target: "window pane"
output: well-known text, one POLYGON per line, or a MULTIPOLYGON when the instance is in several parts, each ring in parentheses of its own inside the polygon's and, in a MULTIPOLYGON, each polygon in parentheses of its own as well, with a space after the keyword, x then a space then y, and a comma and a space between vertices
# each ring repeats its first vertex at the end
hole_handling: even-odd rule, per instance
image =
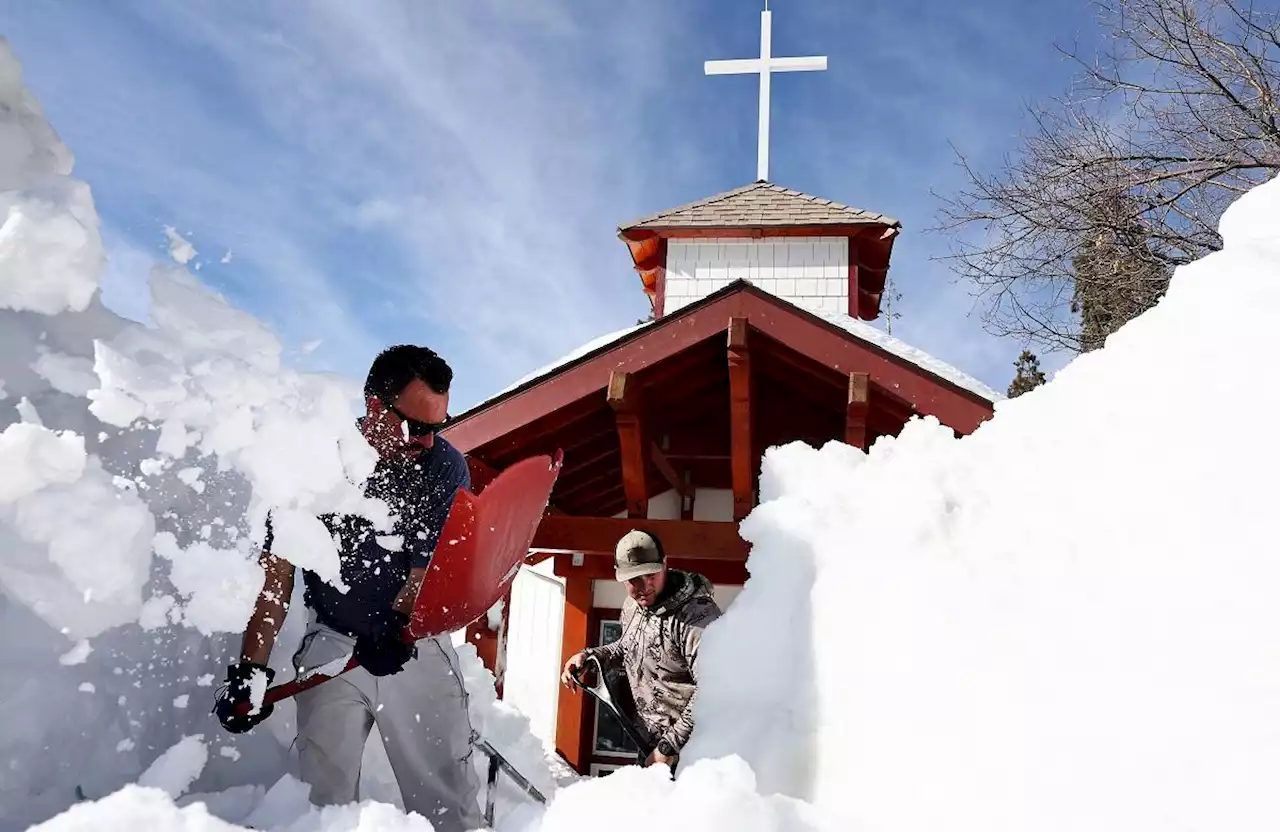
MULTIPOLYGON (((633 758, 638 754, 638 748, 625 731, 617 719, 610 711, 597 701, 595 703, 595 740, 594 749, 596 753, 614 756, 625 756, 633 758)), ((601 628, 601 644, 609 644, 622 635, 620 621, 602 621, 601 628)))

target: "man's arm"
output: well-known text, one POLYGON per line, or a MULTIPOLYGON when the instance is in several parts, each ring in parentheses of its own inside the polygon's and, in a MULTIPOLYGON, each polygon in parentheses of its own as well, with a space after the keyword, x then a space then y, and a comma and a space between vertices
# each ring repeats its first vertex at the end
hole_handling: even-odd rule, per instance
POLYGON ((701 639, 705 628, 720 616, 720 609, 712 602, 706 610, 689 622, 686 628, 682 645, 682 649, 694 686, 694 692, 683 708, 681 714, 661 738, 674 747, 677 753, 687 744, 691 736, 694 725, 693 713, 698 691, 698 657, 701 639))
POLYGON ((624 658, 624 653, 621 637, 607 644, 589 648, 581 652, 586 656, 593 656, 599 660, 602 666, 613 663, 621 663, 624 658))
POLYGON ((410 553, 410 573, 403 587, 393 603, 393 609, 410 616, 425 575, 427 567, 437 547, 441 533, 459 489, 471 489, 470 471, 463 456, 458 452, 451 463, 443 469, 438 481, 431 487, 424 505, 417 507, 421 520, 416 524, 418 529, 413 538, 404 542, 410 553))
POLYGON ((426 567, 415 567, 410 570, 409 575, 402 589, 393 603, 393 609, 411 617, 414 603, 426 574, 426 567))
POLYGON ((294 586, 295 568, 293 564, 272 554, 265 547, 258 560, 265 573, 263 588, 259 594, 242 640, 241 660, 266 666, 287 613, 294 586))

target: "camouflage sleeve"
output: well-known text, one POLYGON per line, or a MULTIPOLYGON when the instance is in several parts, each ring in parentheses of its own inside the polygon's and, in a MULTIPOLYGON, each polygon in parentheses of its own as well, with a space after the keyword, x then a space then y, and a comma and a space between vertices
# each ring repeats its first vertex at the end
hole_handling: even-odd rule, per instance
POLYGON ((708 601, 687 621, 681 646, 694 686, 694 692, 684 707, 680 715, 662 737, 679 752, 689 742, 694 726, 693 714, 699 686, 698 657, 702 635, 706 627, 720 617, 721 612, 713 601, 708 601))
POLYGON ((610 664, 620 664, 623 660, 623 647, 620 638, 605 645, 589 648, 583 652, 588 656, 598 658, 602 666, 606 666, 610 664))

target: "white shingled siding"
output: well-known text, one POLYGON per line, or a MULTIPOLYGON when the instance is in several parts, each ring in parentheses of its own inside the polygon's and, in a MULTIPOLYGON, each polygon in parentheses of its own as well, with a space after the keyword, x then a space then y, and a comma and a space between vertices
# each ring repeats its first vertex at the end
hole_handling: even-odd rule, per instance
POLYGON ((846 314, 848 310, 849 277, 848 240, 842 237, 798 237, 753 239, 716 238, 691 240, 669 239, 668 247, 664 314, 669 314, 739 279, 748 280, 759 288, 811 311, 846 314))

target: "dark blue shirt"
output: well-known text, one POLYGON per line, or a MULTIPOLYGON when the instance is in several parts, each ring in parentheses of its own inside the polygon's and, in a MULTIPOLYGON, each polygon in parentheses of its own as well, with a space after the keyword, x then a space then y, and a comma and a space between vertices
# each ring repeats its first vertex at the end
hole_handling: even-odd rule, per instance
POLYGON ((412 463, 391 464, 380 461, 364 487, 366 496, 385 499, 397 521, 390 532, 378 532, 367 519, 353 515, 324 515, 320 518, 334 536, 340 559, 342 581, 350 588, 344 593, 304 568, 305 604, 315 610, 321 622, 335 629, 355 636, 365 631, 370 612, 390 609, 412 569, 429 565, 457 490, 472 486, 464 455, 438 435, 431 446, 412 463), (385 540, 386 548, 378 539, 385 536, 398 537, 398 542, 385 540))

